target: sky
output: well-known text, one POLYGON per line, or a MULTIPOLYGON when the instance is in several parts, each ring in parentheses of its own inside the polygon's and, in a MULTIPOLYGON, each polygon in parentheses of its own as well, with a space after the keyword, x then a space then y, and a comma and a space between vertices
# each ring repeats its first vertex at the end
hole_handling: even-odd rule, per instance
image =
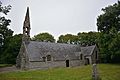
POLYGON ((47 32, 53 35, 56 39, 61 35, 68 34, 72 34, 76 35, 78 32, 82 32, 97 31, 97 24, 96 26, 97 21, 97 17, 102 13, 101 9, 108 6, 109 5, 111 5, 117 2, 119 0, 0 0, 3 4, 4 5, 9 5, 9 3, 12 7, 11 11, 9 13, 6 17, 12 21, 9 27, 11 29, 14 31, 14 34, 18 34, 23 32, 22 30, 26 12, 28 6, 30 10, 31 34, 31 37, 38 34, 38 33, 47 32))

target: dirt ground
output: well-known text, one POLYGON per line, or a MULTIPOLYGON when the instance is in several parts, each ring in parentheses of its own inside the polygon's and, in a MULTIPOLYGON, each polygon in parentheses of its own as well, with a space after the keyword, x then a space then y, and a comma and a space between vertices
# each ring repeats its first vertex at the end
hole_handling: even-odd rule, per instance
POLYGON ((7 72, 18 71, 18 69, 14 66, 10 66, 12 67, 8 67, 0 68, 0 72, 7 72))

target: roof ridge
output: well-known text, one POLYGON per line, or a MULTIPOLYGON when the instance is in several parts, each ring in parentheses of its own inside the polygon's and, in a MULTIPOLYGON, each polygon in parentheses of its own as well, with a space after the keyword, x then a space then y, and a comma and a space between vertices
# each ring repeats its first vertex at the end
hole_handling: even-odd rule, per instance
POLYGON ((52 44, 56 44, 67 45, 71 45, 78 46, 76 45, 80 46, 77 44, 71 44, 63 43, 59 43, 47 42, 43 42, 35 41, 29 41, 31 42, 35 42, 42 43, 46 43, 50 44, 48 43, 52 44))

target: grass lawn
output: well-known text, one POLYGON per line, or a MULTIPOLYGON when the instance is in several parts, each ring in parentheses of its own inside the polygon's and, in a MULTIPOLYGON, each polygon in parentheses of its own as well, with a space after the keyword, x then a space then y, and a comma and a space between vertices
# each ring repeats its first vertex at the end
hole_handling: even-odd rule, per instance
POLYGON ((11 64, 0 64, 0 68, 4 67, 8 67, 13 65, 11 64))
MULTIPOLYGON (((45 70, 36 70, 24 71, 10 72, 0 73, 0 80, 91 80, 92 67, 89 64, 88 66, 84 66, 72 68, 57 68, 45 70)), ((100 76, 102 79, 103 80, 120 80, 120 65, 110 64, 99 64, 98 67, 99 72, 100 76)))

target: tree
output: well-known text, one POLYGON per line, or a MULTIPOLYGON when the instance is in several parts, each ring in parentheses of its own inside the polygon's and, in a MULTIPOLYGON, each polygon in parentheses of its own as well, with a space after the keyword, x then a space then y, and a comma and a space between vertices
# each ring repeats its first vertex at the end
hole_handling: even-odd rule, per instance
POLYGON ((47 33, 40 33, 36 35, 31 39, 35 41, 48 42, 55 42, 55 40, 53 36, 51 34, 47 33))
POLYGON ((78 42, 78 37, 75 35, 69 34, 65 34, 67 35, 60 35, 58 41, 56 42, 61 43, 73 44, 77 44, 78 42))
POLYGON ((115 38, 113 39, 111 44, 108 46, 110 51, 111 57, 111 62, 114 63, 119 63, 120 61, 120 49, 119 51, 120 45, 120 34, 115 38))
MULTIPOLYGON (((7 39, 12 36, 13 32, 10 28, 9 30, 7 26, 9 26, 11 21, 10 19, 6 19, 4 16, 0 16, 0 48, 4 45, 7 39)), ((1 1, 0 3, 0 13, 2 13, 6 15, 8 15, 6 14, 10 11, 11 7, 10 5, 6 6, 3 7, 1 1)))
POLYGON ((103 33, 101 33, 99 40, 100 53, 101 59, 102 62, 113 63, 119 63, 120 61, 120 57, 119 59, 120 55, 120 50, 119 49, 120 45, 119 41, 120 43, 120 33, 117 33, 117 30, 113 27, 109 32, 109 34, 103 33))
POLYGON ((120 32, 120 1, 118 1, 118 2, 114 4, 104 8, 102 10, 104 13, 99 16, 98 15, 97 21, 98 31, 102 32, 100 34, 99 40, 98 38, 99 42, 100 53, 101 61, 103 62, 108 62, 106 63, 111 62, 117 63, 115 62, 120 62, 120 59, 117 57, 120 57, 120 53, 119 46, 120 48, 119 44, 120 46, 119 40, 120 42, 119 30, 120 32))
POLYGON ((15 64, 16 58, 19 52, 21 46, 22 40, 22 34, 17 34, 15 35, 10 38, 9 39, 9 43, 8 41, 7 46, 5 50, 4 50, 2 55, 1 56, 1 63, 6 63, 15 64))
POLYGON ((114 27, 115 27, 117 31, 120 31, 120 1, 117 2, 119 3, 116 3, 107 7, 106 7, 102 9, 103 13, 103 15, 102 13, 99 17, 98 15, 97 21, 98 31, 106 33, 110 33, 109 32, 113 26, 114 27))
POLYGON ((11 7, 11 5, 5 6, 3 8, 2 3, 0 0, 0 12, 4 13, 6 16, 9 11, 10 13, 11 7))
POLYGON ((105 33, 102 33, 101 31, 98 41, 99 39, 99 43, 98 46, 99 44, 100 56, 100 61, 106 63, 110 62, 110 57, 111 55, 108 48, 109 44, 111 43, 110 39, 112 39, 109 37, 111 36, 105 33))
POLYGON ((117 33, 116 27, 115 29, 114 27, 110 30, 111 42, 108 47, 109 50, 111 55, 111 62, 114 63, 119 63, 120 61, 120 49, 119 51, 120 45, 120 33, 117 33))
MULTIPOLYGON (((2 56, 2 55, 7 53, 3 52, 9 47, 7 46, 9 42, 9 40, 12 36, 13 35, 13 31, 7 27, 10 25, 11 20, 10 19, 6 19, 4 16, 0 16, 0 59, 4 58, 2 56)), ((6 6, 2 6, 2 4, 0 1, 0 13, 3 13, 3 15, 7 15, 7 13, 11 10, 11 6, 10 5, 6 6)), ((0 62, 2 62, 1 59, 0 62)), ((5 56, 4 55, 4 57, 5 57, 5 56)), ((3 61, 4 61, 4 60, 3 59, 3 61)))
POLYGON ((77 33, 79 41, 82 46, 88 46, 98 44, 98 40, 99 34, 98 32, 92 32, 84 33, 86 32, 80 33, 79 31, 78 35, 77 33))

